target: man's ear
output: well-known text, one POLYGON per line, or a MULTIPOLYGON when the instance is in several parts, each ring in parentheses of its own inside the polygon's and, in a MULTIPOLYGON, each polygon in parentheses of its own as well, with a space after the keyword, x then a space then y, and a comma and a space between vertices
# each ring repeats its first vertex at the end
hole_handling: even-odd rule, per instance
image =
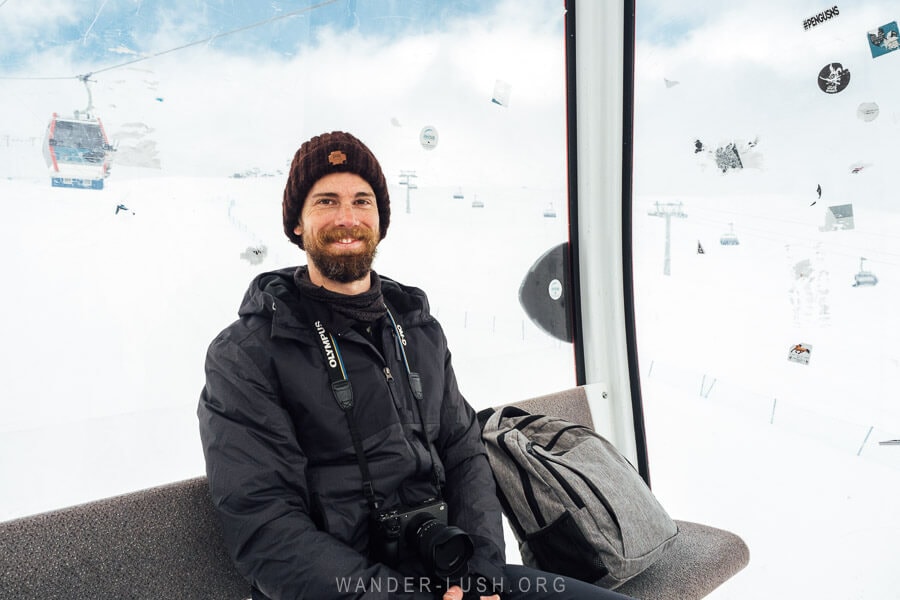
POLYGON ((293 230, 294 234, 298 236, 302 236, 303 230, 303 228, 302 223, 298 223, 293 230))

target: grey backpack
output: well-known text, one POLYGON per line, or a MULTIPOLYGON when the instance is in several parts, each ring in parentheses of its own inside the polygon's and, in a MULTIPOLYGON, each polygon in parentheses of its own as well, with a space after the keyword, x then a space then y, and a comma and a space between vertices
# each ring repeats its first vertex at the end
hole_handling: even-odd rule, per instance
POLYGON ((630 462, 607 440, 589 428, 554 417, 530 414, 516 407, 509 406, 497 411, 482 411, 483 434, 501 505, 517 539, 523 563, 527 566, 613 588, 635 576, 659 559, 674 542, 679 530, 630 462))

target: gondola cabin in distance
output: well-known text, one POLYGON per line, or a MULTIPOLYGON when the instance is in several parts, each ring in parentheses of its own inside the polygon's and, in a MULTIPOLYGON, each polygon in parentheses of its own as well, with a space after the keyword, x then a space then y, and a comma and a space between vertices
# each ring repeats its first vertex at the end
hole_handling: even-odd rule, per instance
POLYGON ((105 178, 109 176, 111 148, 100 118, 81 118, 77 115, 71 118, 63 118, 54 112, 45 132, 43 147, 44 158, 50 171, 51 185, 55 187, 67 187, 103 190, 105 178))

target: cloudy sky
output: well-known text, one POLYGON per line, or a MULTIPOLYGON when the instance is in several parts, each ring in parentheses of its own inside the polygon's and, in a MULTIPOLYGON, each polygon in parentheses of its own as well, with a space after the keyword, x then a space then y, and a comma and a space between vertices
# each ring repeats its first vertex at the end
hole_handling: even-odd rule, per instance
MULTIPOLYGON (((444 184, 521 179, 524 185, 559 188, 565 163, 563 4, 561 0, 477 2, 471 0, 375 2, 371 0, 241 2, 218 0, 185 3, 113 0, 81 2, 7 0, 0 8, 0 76, 26 79, 1 79, 3 113, 16 116, 0 125, 0 135, 40 135, 51 112, 66 114, 86 106, 86 93, 75 76, 93 72, 93 103, 112 136, 137 123, 151 130, 165 170, 185 174, 227 174, 255 167, 270 171, 283 168, 300 141, 327 128, 351 129, 371 144, 394 170, 413 169, 444 184), (440 152, 423 152, 418 136, 426 125, 438 129, 440 152), (490 102, 499 83, 510 90, 506 107, 490 102)), ((900 17, 886 2, 869 1, 839 8, 839 15, 806 30, 803 21, 829 8, 812 1, 781 3, 773 1, 722 5, 652 1, 638 3, 635 144, 636 192, 727 191, 737 178, 747 192, 807 193, 818 184, 836 193, 852 193, 844 176, 855 163, 874 164, 891 151, 900 122, 900 81, 895 75, 900 52, 872 59, 865 33, 900 17), (744 173, 714 179, 693 149, 698 138, 710 149, 732 142, 760 141, 744 173), (824 94, 815 83, 820 69, 835 61, 851 71, 851 84, 839 94, 824 94), (865 124, 856 115, 862 102, 879 103, 879 119, 865 124)))
POLYGON ((183 174, 227 174, 254 167, 270 171, 283 167, 302 140, 327 129, 349 129, 369 144, 392 170, 413 169, 434 182, 503 181, 520 177, 525 185, 560 187, 564 174, 564 97, 563 10, 560 2, 336 2, 315 4, 304 2, 249 3, 225 2, 127 2, 111 0, 53 6, 10 0, 0 8, 0 27, 11 32, 0 44, 2 76, 27 78, 0 80, 7 93, 0 102, 6 113, 17 117, 3 124, 4 133, 19 136, 40 135, 51 112, 65 114, 85 107, 88 98, 76 75, 92 73, 93 103, 112 137, 128 124, 141 123, 154 131, 149 137, 157 144, 165 171, 183 174), (426 125, 438 129, 440 153, 422 151, 418 134, 426 125), (510 90, 505 106, 491 102, 499 82, 510 90), (258 23, 263 24, 228 35, 223 34, 258 23))

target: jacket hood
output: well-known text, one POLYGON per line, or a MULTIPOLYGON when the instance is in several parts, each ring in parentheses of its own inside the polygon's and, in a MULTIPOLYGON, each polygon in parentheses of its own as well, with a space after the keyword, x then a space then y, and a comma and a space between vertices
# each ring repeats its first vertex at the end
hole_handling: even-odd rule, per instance
MULTIPOLYGON (((245 294, 238 312, 240 317, 257 316, 272 320, 274 334, 279 331, 306 330, 311 326, 303 317, 306 312, 303 307, 304 299, 299 293, 293 279, 295 272, 299 269, 306 269, 306 265, 284 268, 259 274, 251 282, 245 294)), ((380 275, 383 297, 390 308, 397 313, 404 327, 418 326, 434 320, 430 313, 430 307, 426 294, 419 288, 404 285, 380 275)))

